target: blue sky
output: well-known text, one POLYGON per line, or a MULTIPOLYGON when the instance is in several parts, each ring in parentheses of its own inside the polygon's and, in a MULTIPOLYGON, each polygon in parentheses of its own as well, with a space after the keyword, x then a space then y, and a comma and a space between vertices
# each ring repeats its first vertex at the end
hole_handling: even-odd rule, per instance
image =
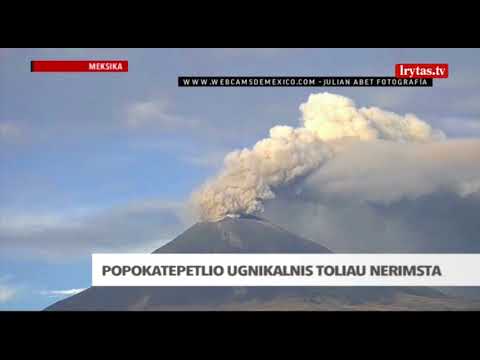
POLYGON ((193 220, 184 214, 182 205, 194 189, 218 170, 224 154, 231 150, 252 145, 267 134, 272 125, 297 125, 300 114, 297 107, 313 92, 328 91, 351 97, 359 106, 377 106, 400 113, 413 113, 453 137, 480 137, 480 78, 477 72, 480 56, 479 49, 0 49, 0 309, 40 309, 63 296, 52 292, 83 288, 90 286, 90 254, 95 251, 152 251, 185 229, 193 220), (192 75, 224 75, 393 76, 394 64, 403 63, 449 63, 450 79, 436 80, 432 88, 177 88, 177 77, 192 75), (125 59, 129 61, 129 73, 82 73, 72 74, 30 73, 30 59, 125 59))

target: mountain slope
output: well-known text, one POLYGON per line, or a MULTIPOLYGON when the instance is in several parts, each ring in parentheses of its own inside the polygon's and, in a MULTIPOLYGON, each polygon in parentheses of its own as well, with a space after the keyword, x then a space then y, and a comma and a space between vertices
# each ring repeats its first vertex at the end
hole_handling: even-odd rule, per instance
POLYGON ((214 222, 207 222, 197 223, 173 240, 162 247, 154 251, 154 253, 330 253, 330 250, 318 244, 295 235, 279 227, 259 218, 252 216, 243 216, 235 218, 227 217, 220 221, 214 222))
MULTIPOLYGON (((92 287, 80 293, 52 305, 45 310, 152 310, 175 309, 224 309, 247 308, 250 303, 250 309, 262 308, 262 304, 274 304, 277 308, 293 302, 310 309, 320 304, 324 307, 335 309, 346 304, 365 304, 373 302, 380 304, 393 303, 401 295, 412 295, 424 297, 439 298, 443 297, 439 292, 426 288, 344 287, 222 287, 92 287)), ((302 238, 264 220, 253 216, 242 216, 240 217, 227 217, 220 221, 197 223, 169 243, 154 251, 154 253, 330 253, 330 250, 317 243, 302 238)))

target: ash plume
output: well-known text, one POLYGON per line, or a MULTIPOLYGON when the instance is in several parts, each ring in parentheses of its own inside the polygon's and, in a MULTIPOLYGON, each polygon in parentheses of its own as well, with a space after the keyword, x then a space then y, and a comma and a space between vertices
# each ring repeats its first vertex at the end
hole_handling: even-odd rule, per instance
POLYGON ((290 184, 299 178, 310 174, 334 158, 352 143, 379 140, 403 143, 428 143, 445 139, 445 135, 440 131, 434 129, 427 123, 410 114, 404 116, 375 107, 357 108, 352 100, 343 96, 327 93, 311 94, 307 101, 300 105, 301 116, 300 127, 276 126, 270 129, 270 136, 256 143, 252 149, 245 149, 232 152, 225 157, 223 168, 217 176, 207 182, 192 195, 192 200, 201 220, 214 221, 231 214, 250 214, 263 211, 265 201, 274 199, 276 189, 290 184))
POLYGON ((328 93, 310 94, 307 103, 301 104, 299 108, 302 114, 301 125, 314 133, 321 139, 326 141, 351 137, 362 140, 370 140, 379 139, 403 142, 427 142, 444 139, 445 135, 440 130, 435 130, 427 123, 419 119, 414 114, 408 114, 404 116, 375 107, 357 109, 354 102, 346 97, 328 93))

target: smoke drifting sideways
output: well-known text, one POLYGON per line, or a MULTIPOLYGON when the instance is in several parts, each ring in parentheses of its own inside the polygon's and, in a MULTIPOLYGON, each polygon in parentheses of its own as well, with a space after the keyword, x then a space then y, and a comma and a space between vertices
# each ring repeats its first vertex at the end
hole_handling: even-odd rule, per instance
POLYGON ((309 176, 276 191, 276 198, 265 203, 265 212, 261 216, 299 235, 320 243, 335 252, 398 253, 412 252, 447 253, 480 252, 478 237, 480 233, 480 140, 451 139, 439 142, 423 143, 402 143, 383 141, 355 142, 309 176))
MULTIPOLYGON (((427 123, 412 114, 401 115, 375 107, 357 108, 354 102, 347 97, 326 93, 311 94, 306 102, 300 105, 301 117, 299 127, 277 126, 270 129, 270 136, 256 143, 252 149, 245 149, 232 152, 226 156, 223 168, 217 176, 209 180, 197 191, 192 194, 193 205, 202 221, 216 221, 228 215, 239 214, 249 214, 262 212, 266 201, 275 199, 277 190, 293 185, 298 179, 308 179, 321 169, 358 144, 371 143, 391 143, 400 144, 406 148, 412 144, 427 144, 446 141, 446 136, 442 131, 434 129, 427 123)), ((368 169, 369 158, 363 160, 368 169)), ((358 147, 354 151, 361 151, 358 147)))

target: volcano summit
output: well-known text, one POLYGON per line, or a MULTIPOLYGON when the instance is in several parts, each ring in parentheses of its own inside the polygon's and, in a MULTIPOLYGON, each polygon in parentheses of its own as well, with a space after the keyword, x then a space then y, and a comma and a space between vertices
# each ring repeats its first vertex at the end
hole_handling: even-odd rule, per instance
MULTIPOLYGON (((428 304, 428 308, 439 309, 431 304, 438 303, 447 309, 450 304, 449 299, 437 291, 426 288, 359 287, 174 287, 91 287, 87 290, 51 305, 46 310, 267 310, 326 310, 351 309, 355 307, 368 308, 374 306, 380 306, 398 309, 398 298, 406 299, 410 302, 428 304)), ((221 220, 213 222, 201 222, 194 225, 170 242, 154 251, 154 253, 331 253, 329 249, 315 242, 303 238, 289 232, 280 227, 260 218, 250 215, 226 216, 221 220)))

